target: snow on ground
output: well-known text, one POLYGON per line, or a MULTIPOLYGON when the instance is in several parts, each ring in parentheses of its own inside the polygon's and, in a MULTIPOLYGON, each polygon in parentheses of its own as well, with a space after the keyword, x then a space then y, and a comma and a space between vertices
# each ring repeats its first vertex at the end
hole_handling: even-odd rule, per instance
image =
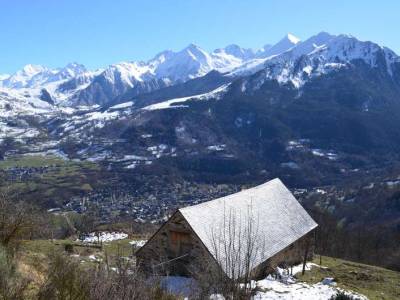
POLYGON ((133 245, 139 248, 144 246, 146 244, 147 240, 135 240, 128 243, 132 245, 133 245))
MULTIPOLYGON (((337 293, 340 289, 334 286, 331 281, 325 281, 324 283, 310 284, 300 282, 298 283, 285 283, 270 276, 265 279, 257 282, 257 287, 261 289, 261 291, 256 293, 253 299, 256 300, 274 300, 278 299, 283 300, 326 300, 337 293), (324 284, 326 282, 329 284, 324 284)), ((350 292, 346 292, 347 294, 352 296, 356 299, 363 300, 367 300, 367 298, 363 296, 350 292)))
POLYGON ((102 261, 102 259, 98 257, 97 257, 94 255, 89 255, 88 258, 89 260, 96 261, 102 261))
MULTIPOLYGON (((269 276, 267 278, 256 282, 257 287, 261 290, 254 295, 253 300, 260 300, 280 299, 285 300, 300 300, 304 299, 311 300, 324 300, 328 299, 342 290, 336 287, 336 284, 332 278, 326 278, 321 282, 314 284, 309 284, 302 282, 290 282, 288 283, 281 280, 275 279, 269 276)), ((367 300, 367 297, 348 291, 344 291, 346 294, 351 295, 354 299, 367 300)))
POLYGON ((230 84, 225 84, 210 92, 202 94, 179 98, 172 99, 154 104, 144 107, 143 110, 157 110, 171 108, 183 107, 187 107, 186 105, 182 105, 181 103, 183 103, 189 100, 208 100, 214 98, 218 99, 227 89, 229 85, 230 84), (179 105, 174 105, 178 103, 179 103, 181 104, 179 105))
POLYGON ((213 151, 221 151, 225 150, 226 146, 225 144, 220 144, 218 145, 212 145, 207 147, 208 150, 213 151))
POLYGON ((106 242, 110 242, 116 240, 126 239, 128 236, 128 234, 120 232, 101 232, 97 233, 93 232, 86 236, 82 239, 78 239, 77 241, 81 241, 85 243, 89 243, 106 242))
MULTIPOLYGON (((295 274, 302 272, 303 266, 304 265, 301 264, 293 266, 291 270, 293 275, 297 275, 295 274)), ((321 266, 320 266, 314 263, 307 263, 305 267, 306 272, 307 271, 311 270, 312 267, 325 268, 327 267, 321 266)))
POLYGON ((126 102, 119 104, 115 105, 109 108, 109 110, 117 109, 121 109, 130 107, 134 104, 133 103, 132 101, 128 101, 130 102, 126 102))
MULTIPOLYGON (((349 291, 345 291, 337 287, 333 278, 326 278, 320 282, 315 284, 310 284, 302 282, 296 282, 295 278, 288 274, 288 270, 277 268, 276 273, 276 279, 270 275, 265 279, 251 283, 251 286, 257 290, 256 294, 250 299, 255 300, 326 300, 340 292, 344 292, 348 295, 350 295, 356 300, 368 300, 365 296, 349 291)), ((187 277, 170 276, 161 278, 161 286, 165 289, 174 294, 186 297, 185 299, 190 299, 190 295, 194 293, 198 286, 195 280, 187 277)), ((302 264, 292 267, 292 275, 302 271, 302 264)), ((214 294, 210 296, 210 300, 224 300, 225 298, 219 294, 214 294)), ((326 268, 313 263, 307 263, 306 268, 307 271, 314 267, 326 268)))

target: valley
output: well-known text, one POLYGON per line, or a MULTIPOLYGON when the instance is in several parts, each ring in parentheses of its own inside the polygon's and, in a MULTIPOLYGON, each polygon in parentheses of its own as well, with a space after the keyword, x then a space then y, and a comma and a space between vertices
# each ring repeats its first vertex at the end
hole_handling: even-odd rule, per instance
POLYGON ((93 72, 75 62, 57 70, 31 64, 12 75, 0 77, 0 191, 9 198, 21 200, 54 218, 57 229, 52 229, 52 238, 64 239, 101 228, 121 225, 124 230, 130 227, 149 234, 178 208, 200 203, 250 188, 277 177, 284 182, 319 225, 316 235, 316 249, 319 254, 375 265, 399 271, 400 203, 400 57, 388 48, 347 35, 333 35, 323 32, 302 41, 289 34, 276 44, 255 51, 234 45, 208 52, 192 44, 180 51, 164 51, 145 62, 121 62, 93 72))

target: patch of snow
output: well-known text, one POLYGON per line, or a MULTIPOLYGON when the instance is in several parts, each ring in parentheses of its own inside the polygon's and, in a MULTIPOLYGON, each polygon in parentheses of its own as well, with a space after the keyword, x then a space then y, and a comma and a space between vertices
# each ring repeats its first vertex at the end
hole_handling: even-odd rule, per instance
POLYGON ((315 190, 316 193, 321 194, 325 194, 328 192, 322 189, 318 188, 315 190))
POLYGON ((184 107, 188 107, 184 105, 176 105, 174 104, 180 103, 180 104, 190 100, 202 101, 212 99, 219 99, 223 93, 224 94, 227 91, 229 84, 225 84, 210 92, 202 94, 191 96, 179 98, 172 99, 154 104, 144 107, 143 110, 157 110, 171 108, 184 107))
POLYGON ((375 184, 376 183, 371 183, 368 185, 363 187, 363 189, 370 189, 374 188, 375 184))
POLYGON ((389 180, 391 181, 387 181, 386 184, 387 186, 391 188, 396 186, 400 184, 400 180, 389 180))
POLYGON ((226 145, 224 144, 220 144, 218 145, 212 145, 207 147, 208 150, 215 151, 224 151, 226 147, 226 145))
POLYGON ((330 160, 336 160, 338 159, 338 155, 332 151, 326 151, 319 149, 311 149, 311 153, 315 156, 317 156, 327 158, 330 160))
POLYGON ((135 167, 139 164, 136 162, 134 162, 124 167, 127 169, 132 169, 137 168, 135 167))
POLYGON ((97 232, 93 232, 82 238, 84 239, 79 239, 76 241, 80 241, 86 243, 87 243, 110 242, 116 240, 120 240, 128 238, 128 234, 121 232, 103 232, 95 233, 97 232))
POLYGON ((130 102, 127 102, 115 105, 109 108, 110 109, 122 109, 130 107, 134 106, 133 105, 133 101, 128 101, 130 102))
POLYGON ((290 162, 281 163, 280 166, 284 168, 288 168, 291 169, 296 170, 300 169, 300 166, 295 162, 290 161, 290 162))
POLYGON ((143 156, 131 155, 124 155, 123 159, 119 161, 139 160, 144 160, 142 161, 148 160, 148 158, 143 156))
POLYGON ((144 246, 146 244, 147 240, 135 240, 128 243, 134 246, 139 248, 144 246))
MULTIPOLYGON (((338 288, 333 286, 332 284, 328 285, 321 283, 313 284, 301 283, 303 282, 295 283, 285 283, 275 279, 270 276, 265 279, 257 282, 256 285, 260 288, 265 290, 256 293, 253 297, 254 300, 274 300, 278 299, 287 300, 326 300, 335 295, 342 290, 338 288)), ((345 293, 354 297, 354 299, 367 300, 365 296, 360 295, 353 292, 345 291, 345 293)))

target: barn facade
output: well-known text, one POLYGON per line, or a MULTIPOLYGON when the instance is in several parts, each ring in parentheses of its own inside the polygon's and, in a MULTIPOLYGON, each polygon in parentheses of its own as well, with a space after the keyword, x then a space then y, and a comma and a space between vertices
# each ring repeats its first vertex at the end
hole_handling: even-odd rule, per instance
POLYGON ((207 265, 220 270, 230 278, 238 278, 248 274, 255 278, 263 276, 271 272, 279 265, 284 264, 288 266, 299 263, 307 256, 311 254, 312 231, 318 226, 279 179, 275 179, 261 185, 230 195, 200 204, 179 209, 168 220, 148 241, 145 245, 136 252, 137 263, 147 274, 180 275, 193 276, 198 269, 207 265))

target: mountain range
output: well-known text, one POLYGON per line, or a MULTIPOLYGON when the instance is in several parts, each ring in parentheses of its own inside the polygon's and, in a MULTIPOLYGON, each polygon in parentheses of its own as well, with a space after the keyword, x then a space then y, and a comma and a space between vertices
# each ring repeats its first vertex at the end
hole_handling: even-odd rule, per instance
POLYGON ((274 45, 266 45, 257 51, 232 45, 209 52, 192 43, 180 51, 163 51, 149 61, 123 62, 111 65, 104 69, 92 71, 77 63, 71 63, 62 68, 54 69, 29 64, 15 74, 0 76, 0 139, 12 138, 19 145, 18 149, 4 149, 4 157, 13 153, 55 153, 66 158, 104 162, 124 168, 137 170, 159 164, 200 173, 243 174, 274 174, 291 177, 293 172, 307 171, 311 178, 301 178, 303 182, 322 182, 324 177, 314 178, 320 172, 339 177, 351 170, 374 165, 383 158, 396 157, 400 147, 398 123, 400 119, 400 57, 392 50, 369 41, 361 41, 351 35, 333 35, 323 32, 302 41, 289 33, 274 45))
POLYGON ((62 68, 51 69, 38 65, 27 65, 21 70, 10 76, 3 75, 0 80, 0 86, 9 89, 29 91, 34 95, 37 89, 46 89, 52 96, 57 104, 69 105, 76 105, 83 104, 87 105, 100 104, 105 104, 112 101, 117 97, 129 90, 136 89, 138 94, 169 86, 203 76, 213 70, 223 73, 234 69, 250 61, 255 61, 281 53, 293 47, 300 40, 289 34, 274 46, 265 46, 257 51, 242 48, 236 45, 230 45, 209 53, 196 45, 191 44, 182 50, 177 52, 169 50, 163 51, 147 62, 140 61, 132 62, 123 62, 111 65, 104 69, 89 72, 82 64, 71 63, 62 68))

